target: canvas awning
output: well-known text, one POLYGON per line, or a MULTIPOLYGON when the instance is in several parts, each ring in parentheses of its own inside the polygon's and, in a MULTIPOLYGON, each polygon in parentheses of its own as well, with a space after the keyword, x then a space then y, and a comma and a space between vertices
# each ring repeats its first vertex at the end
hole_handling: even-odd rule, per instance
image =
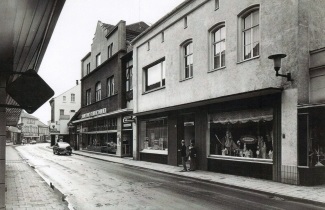
POLYGON ((228 123, 232 124, 239 123, 255 122, 264 121, 272 121, 273 119, 273 110, 270 108, 266 108, 264 109, 259 109, 245 110, 226 112, 222 112, 218 113, 210 114, 210 122, 213 123, 228 124, 228 123))

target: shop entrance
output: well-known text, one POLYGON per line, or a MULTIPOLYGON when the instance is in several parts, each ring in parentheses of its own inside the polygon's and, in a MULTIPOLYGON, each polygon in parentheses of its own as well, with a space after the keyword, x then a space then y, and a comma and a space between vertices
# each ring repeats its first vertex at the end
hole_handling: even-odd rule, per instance
MULTIPOLYGON (((184 140, 185 140, 185 144, 187 148, 187 154, 189 153, 188 148, 190 144, 190 142, 195 140, 195 117, 194 113, 190 113, 192 114, 188 114, 180 115, 178 121, 178 140, 177 144, 178 146, 178 150, 180 150, 181 146, 181 141, 184 140)), ((181 165, 182 163, 181 157, 181 153, 179 152, 178 151, 178 156, 177 161, 178 159, 178 165, 181 165)))

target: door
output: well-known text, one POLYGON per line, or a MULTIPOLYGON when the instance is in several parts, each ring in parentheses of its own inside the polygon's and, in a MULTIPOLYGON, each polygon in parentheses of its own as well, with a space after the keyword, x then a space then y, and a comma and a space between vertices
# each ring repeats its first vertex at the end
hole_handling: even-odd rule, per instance
MULTIPOLYGON (((195 117, 194 113, 190 113, 192 114, 188 114, 180 115, 178 121, 178 140, 177 144, 178 146, 178 150, 180 150, 181 146, 181 141, 184 140, 185 140, 185 147, 186 145, 187 149, 190 144, 191 140, 194 140, 195 138, 195 117)), ((178 152, 178 165, 181 165, 182 163, 181 156, 180 152, 178 152)))

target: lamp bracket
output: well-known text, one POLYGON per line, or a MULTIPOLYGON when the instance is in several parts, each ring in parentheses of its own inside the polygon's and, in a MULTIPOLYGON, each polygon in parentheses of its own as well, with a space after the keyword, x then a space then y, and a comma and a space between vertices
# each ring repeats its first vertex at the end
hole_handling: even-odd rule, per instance
POLYGON ((277 70, 276 72, 276 76, 284 77, 287 78, 287 81, 293 81, 293 79, 291 77, 291 73, 283 74, 279 74, 277 70))

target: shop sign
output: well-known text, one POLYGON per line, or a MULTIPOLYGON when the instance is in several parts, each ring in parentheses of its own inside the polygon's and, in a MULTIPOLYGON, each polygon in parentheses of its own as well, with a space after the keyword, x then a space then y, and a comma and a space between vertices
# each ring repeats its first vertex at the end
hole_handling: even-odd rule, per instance
POLYGON ((131 123, 135 122, 135 117, 131 116, 125 116, 123 119, 123 123, 131 123))
POLYGON ((84 118, 86 118, 98 115, 105 114, 106 112, 106 108, 102 108, 104 109, 101 109, 94 111, 83 114, 82 113, 82 118, 81 116, 82 120, 84 118))
POLYGON ((132 124, 130 123, 123 123, 123 128, 129 129, 132 128, 132 124))

